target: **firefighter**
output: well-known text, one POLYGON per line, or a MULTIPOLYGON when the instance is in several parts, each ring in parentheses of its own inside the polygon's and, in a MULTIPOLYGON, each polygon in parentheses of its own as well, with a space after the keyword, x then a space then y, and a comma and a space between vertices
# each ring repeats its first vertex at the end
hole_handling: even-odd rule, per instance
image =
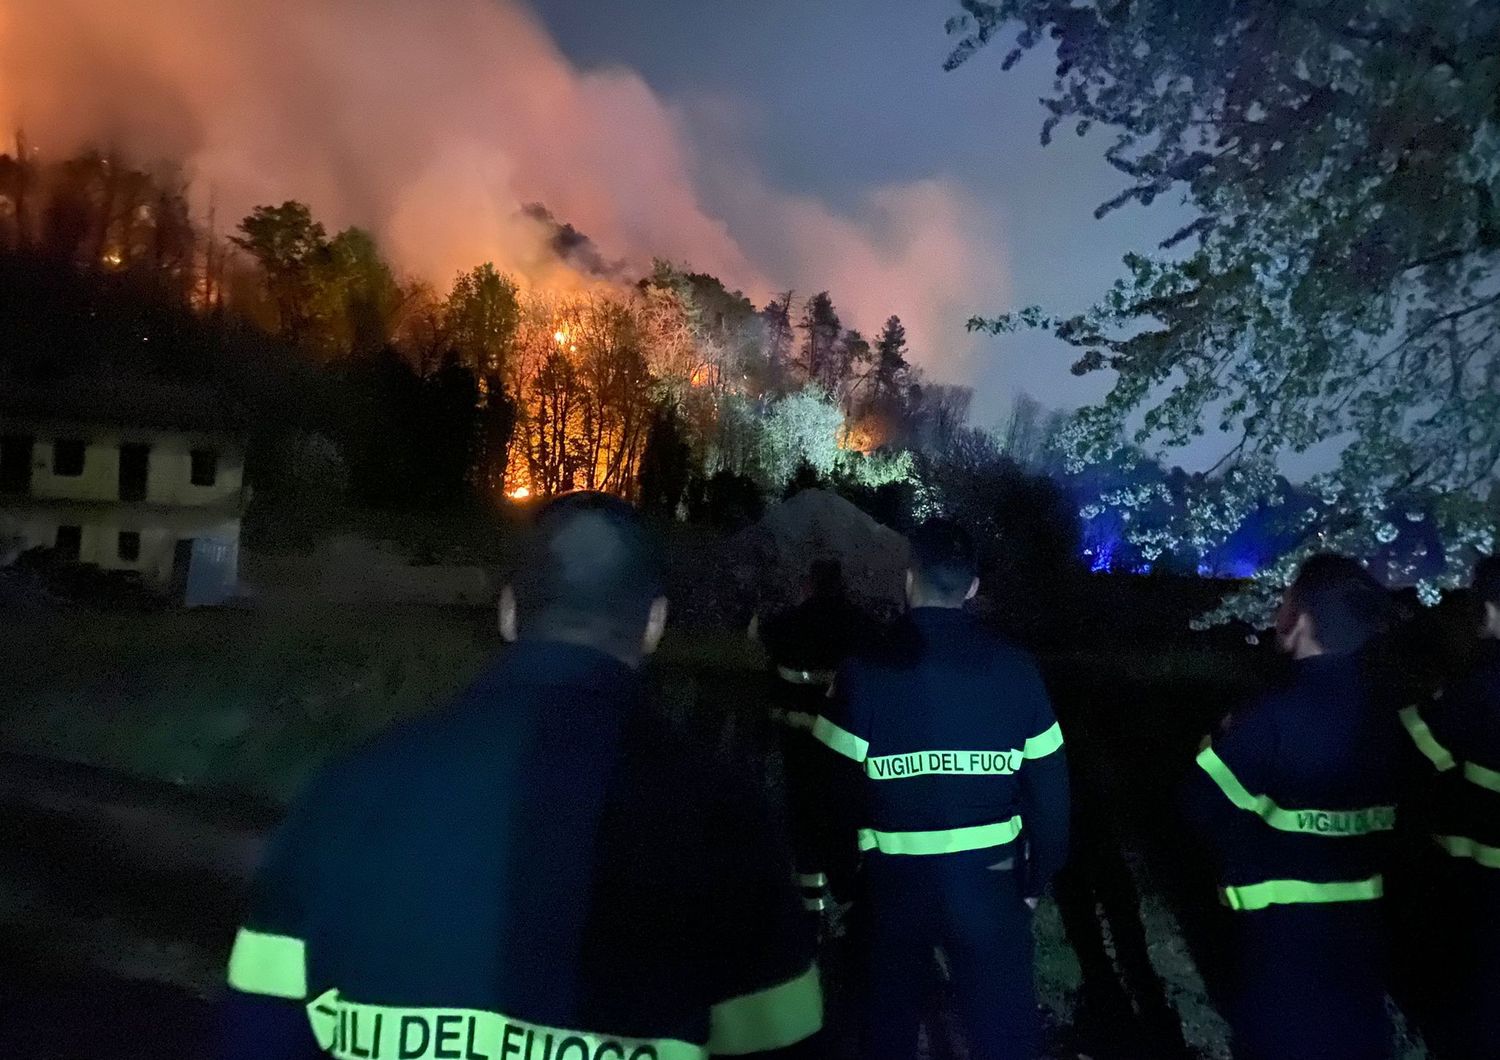
POLYGON ((1187 810, 1212 854, 1231 933, 1228 1003, 1237 1059, 1249 1060, 1371 1060, 1389 1055, 1392 1038, 1385 1014, 1384 880, 1402 775, 1405 742, 1392 704, 1385 704, 1375 676, 1373 644, 1392 621, 1390 597, 1356 561, 1335 555, 1317 555, 1304 562, 1276 614, 1277 645, 1294 660, 1290 683, 1233 717, 1202 749, 1187 784, 1187 810))
POLYGON ((295 806, 267 852, 247 919, 233 946, 224 1014, 225 1057, 274 1060, 317 1056, 488 1060, 670 1060, 809 1049, 821 1022, 820 990, 807 926, 790 879, 790 855, 746 784, 686 743, 650 709, 639 670, 661 636, 666 617, 659 556, 630 506, 598 494, 573 494, 542 509, 500 605, 501 632, 513 644, 447 709, 388 732, 321 775, 295 806))
POLYGON ((1069 800, 1062 738, 1036 665, 1022 649, 986 631, 964 610, 979 588, 974 543, 962 529, 946 520, 930 520, 914 532, 907 584, 909 612, 891 635, 841 668, 827 712, 815 722, 815 736, 846 759, 861 818, 857 844, 864 852, 871 935, 861 1057, 909 1060, 918 1054, 918 1042, 934 955, 948 970, 959 1023, 976 1059, 1035 1057, 1040 1039, 1032 974, 1032 912, 1045 885, 1066 858, 1069 800))
POLYGON ((1434 1054, 1442 1060, 1489 1060, 1500 1055, 1500 1016, 1493 1007, 1500 996, 1500 556, 1491 556, 1477 564, 1472 586, 1479 605, 1479 644, 1470 670, 1430 704, 1406 707, 1400 714, 1428 776, 1421 795, 1432 853, 1424 862, 1424 932, 1435 936, 1419 974, 1427 988, 1425 1033, 1434 1054))
POLYGON ((804 598, 798 605, 778 613, 757 627, 757 635, 766 648, 772 669, 772 717, 779 725, 798 882, 806 909, 825 917, 833 904, 829 875, 848 877, 850 866, 836 840, 827 762, 812 734, 813 723, 824 707, 837 670, 858 646, 870 643, 876 630, 873 620, 849 598, 839 560, 825 558, 813 561, 804 598))

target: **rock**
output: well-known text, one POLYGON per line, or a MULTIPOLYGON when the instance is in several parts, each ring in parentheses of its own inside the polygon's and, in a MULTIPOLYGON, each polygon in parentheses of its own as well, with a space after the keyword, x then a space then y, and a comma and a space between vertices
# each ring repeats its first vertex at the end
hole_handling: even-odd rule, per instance
POLYGON ((770 610, 797 603, 814 561, 834 558, 842 564, 845 583, 854 601, 878 613, 890 613, 902 607, 909 546, 902 534, 882 524, 836 493, 822 490, 806 490, 772 507, 759 522, 736 535, 730 543, 732 575, 739 589, 770 610))

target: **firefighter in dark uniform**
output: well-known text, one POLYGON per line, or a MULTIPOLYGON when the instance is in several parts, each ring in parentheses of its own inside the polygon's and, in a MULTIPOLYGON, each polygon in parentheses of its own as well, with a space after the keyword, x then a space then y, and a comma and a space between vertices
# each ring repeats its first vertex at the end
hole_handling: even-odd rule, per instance
POLYGON ((790 855, 751 790, 659 722, 644 694, 639 668, 659 640, 666 617, 658 555, 629 505, 595 494, 574 494, 542 509, 501 606, 501 630, 513 643, 470 689, 441 711, 385 734, 314 781, 271 844, 230 959, 222 1055, 249 1060, 284 1060, 322 1055, 377 1060, 671 1060, 810 1049, 821 1022, 820 992, 804 915, 790 882, 790 855))
POLYGON ((805 907, 812 913, 826 914, 832 901, 828 874, 849 876, 852 860, 843 856, 834 831, 836 824, 826 753, 811 735, 815 719, 823 711, 837 670, 858 647, 871 643, 876 627, 871 617, 850 599, 844 583, 841 563, 833 558, 813 561, 806 596, 798 605, 773 615, 756 630, 772 666, 772 717, 780 729, 787 792, 798 881, 805 907))
POLYGON ((1470 670, 1430 704, 1407 707, 1400 714, 1427 774, 1421 797, 1431 854, 1424 862, 1424 928, 1436 938, 1419 973, 1428 994, 1424 1031, 1434 1055, 1442 1060, 1492 1060, 1500 1055, 1500 865, 1500 556, 1491 556, 1477 564, 1473 587, 1480 606, 1478 650, 1470 670))
POLYGON ((908 584, 909 613, 878 649, 862 653, 840 670, 828 711, 815 725, 817 738, 850 761, 848 772, 858 800, 872 936, 861 1057, 906 1060, 916 1057, 928 976, 936 950, 949 970, 958 1019, 975 1060, 1034 1057, 1040 1044, 1032 970, 1032 912, 1045 885, 1066 859, 1069 799, 1062 739, 1036 665, 1025 652, 985 630, 963 608, 979 589, 974 545, 964 530, 945 520, 931 520, 914 532, 908 584))
POLYGON ((1231 930, 1229 1016, 1239 1060, 1372 1060, 1389 1055, 1392 1037, 1385 1014, 1385 927, 1381 900, 1406 752, 1395 708, 1381 695, 1369 649, 1392 620, 1389 596, 1356 561, 1320 554, 1304 562, 1276 617, 1277 645, 1294 659, 1290 683, 1238 714, 1202 749, 1187 784, 1187 810, 1212 854, 1231 930))

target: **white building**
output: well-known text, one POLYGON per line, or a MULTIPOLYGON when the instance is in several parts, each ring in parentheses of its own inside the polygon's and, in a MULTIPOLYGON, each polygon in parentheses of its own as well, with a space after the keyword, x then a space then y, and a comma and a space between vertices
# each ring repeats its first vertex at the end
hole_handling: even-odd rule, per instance
POLYGON ((11 563, 24 551, 36 548, 54 549, 54 558, 138 573, 143 582, 190 604, 217 603, 236 592, 240 526, 245 501, 243 434, 211 393, 142 383, 83 386, 70 383, 50 388, 9 388, 0 395, 0 563, 11 563))

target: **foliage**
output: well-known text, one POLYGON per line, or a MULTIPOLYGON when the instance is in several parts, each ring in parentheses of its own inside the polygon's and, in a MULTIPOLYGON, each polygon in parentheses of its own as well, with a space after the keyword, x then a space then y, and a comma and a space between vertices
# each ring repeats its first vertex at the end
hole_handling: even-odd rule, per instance
POLYGON ((831 393, 835 391, 841 376, 837 345, 842 325, 827 291, 822 291, 814 295, 805 305, 797 326, 803 333, 796 367, 807 384, 818 386, 831 393))
MULTIPOLYGON (((1080 315, 1054 318, 1036 307, 970 325, 997 332, 1043 327, 1079 350, 1075 373, 1109 369, 1119 374, 1107 398, 1078 417, 1064 441, 1074 464, 1108 458, 1128 439, 1140 446, 1178 448, 1217 425, 1230 446, 1211 478, 1193 486, 1186 516, 1150 530, 1162 545, 1204 551, 1227 537, 1274 491, 1279 458, 1327 442, 1343 447, 1336 467, 1308 484, 1320 501, 1301 525, 1301 546, 1259 577, 1256 592, 1226 602, 1212 617, 1255 616, 1307 550, 1332 548, 1374 558, 1392 533, 1392 509, 1433 521, 1447 552, 1418 585, 1426 602, 1459 578, 1472 548, 1494 548, 1494 515, 1484 506, 1500 456, 1500 7, 1480 2, 1221 0, 1195 4, 1142 0, 1122 4, 1060 0, 962 0, 966 14, 949 22, 961 39, 948 63, 957 66, 1011 27, 1019 31, 1005 66, 1045 41, 1055 42, 1058 64, 1042 139, 1066 121, 1081 135, 1097 123, 1116 131, 1105 156, 1130 182, 1099 213, 1180 190, 1195 219, 1163 244, 1170 254, 1129 254, 1124 275, 1094 307, 1080 315)), ((1398 560, 1381 574, 1409 580, 1416 565, 1398 560)))
POLYGON ((520 291, 514 279, 498 272, 492 263, 488 262, 456 277, 443 308, 446 342, 476 371, 502 377, 508 367, 507 363, 520 323, 520 291))
POLYGON ((696 477, 689 487, 689 517, 722 529, 738 529, 759 519, 765 508, 763 496, 756 482, 748 476, 722 468, 708 477, 696 477))
POLYGON ((327 254, 327 239, 324 227, 313 219, 310 208, 302 203, 290 200, 277 207, 259 206, 239 224, 240 235, 231 240, 256 260, 277 313, 280 335, 294 346, 307 337, 314 323, 318 268, 327 254))
POLYGON ((826 477, 834 472, 840 458, 839 437, 845 420, 838 407, 814 386, 774 401, 765 417, 758 448, 758 469, 762 485, 769 492, 780 493, 804 463, 819 476, 826 477))
POLYGON ((337 234, 327 245, 314 272, 313 318, 322 325, 318 340, 327 356, 372 354, 390 341, 394 322, 406 297, 396 281, 390 267, 383 259, 372 235, 362 229, 351 228, 337 234))
POLYGON ((837 467, 841 477, 854 485, 868 489, 878 489, 884 486, 909 482, 913 476, 916 461, 911 451, 902 449, 894 452, 878 452, 869 454, 847 451, 840 454, 837 467))
POLYGON ((339 366, 340 394, 337 437, 357 500, 371 507, 450 506, 462 500, 475 459, 475 446, 482 438, 478 381, 470 370, 452 359, 437 372, 422 378, 398 353, 388 347, 367 358, 352 359, 339 366))
POLYGON ((1078 571, 1081 542, 1077 506, 1063 485, 1049 475, 1029 473, 1006 455, 994 434, 976 428, 960 431, 946 449, 922 456, 917 473, 917 516, 941 515, 958 520, 973 532, 980 547, 984 576, 1007 620, 1016 631, 1035 636, 1049 636, 1058 630, 1050 623, 1067 621, 1068 592, 1078 571), (1036 607, 1038 600, 1049 600, 1049 608, 1036 607))
POLYGON ((640 507, 645 513, 674 518, 685 498, 692 473, 692 450, 683 435, 681 423, 675 409, 669 405, 656 409, 641 460, 640 477, 640 507))
POLYGON ((21 134, 15 156, 0 155, 0 249, 10 252, 33 251, 55 263, 66 263, 83 270, 148 280, 152 287, 186 298, 196 283, 197 237, 190 220, 181 178, 171 171, 152 172, 133 166, 126 160, 92 151, 51 164, 40 162, 21 134))
POLYGON ((910 367, 907 359, 908 351, 905 327, 898 316, 892 315, 883 326, 874 348, 874 398, 880 402, 898 401, 902 396, 908 381, 910 367))
POLYGON ((579 487, 631 494, 653 409, 652 385, 637 306, 613 297, 600 295, 554 302, 533 301, 519 333, 515 391, 520 395, 519 440, 530 488, 550 495, 579 487))

